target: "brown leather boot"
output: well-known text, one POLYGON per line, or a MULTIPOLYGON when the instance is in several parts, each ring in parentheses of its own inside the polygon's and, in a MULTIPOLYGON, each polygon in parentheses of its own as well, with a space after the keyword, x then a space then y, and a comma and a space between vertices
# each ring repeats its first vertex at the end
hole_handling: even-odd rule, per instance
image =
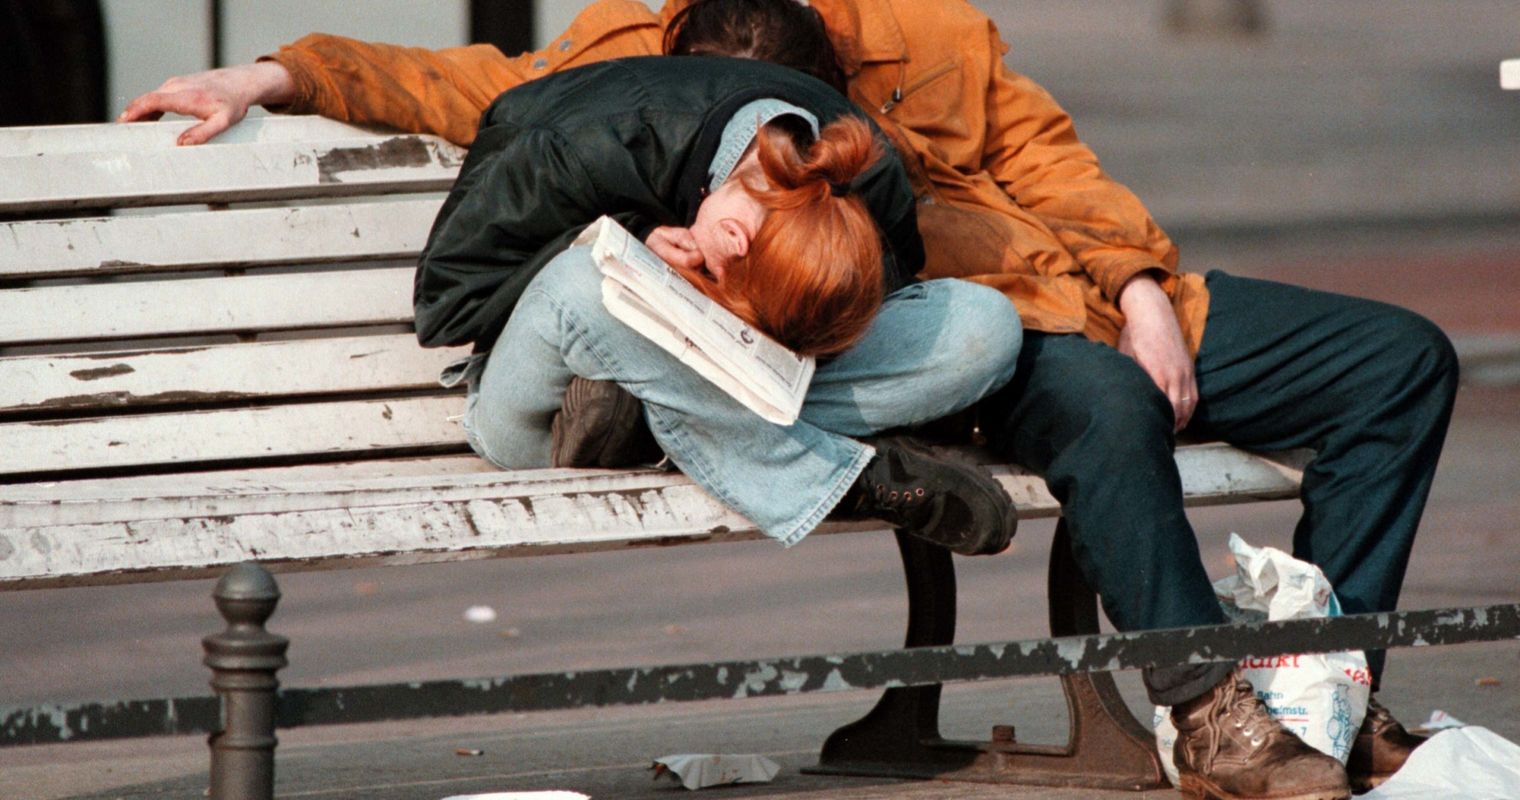
POLYGON ((1251 684, 1236 672, 1199 698, 1172 706, 1171 717, 1178 733, 1173 755, 1179 772, 1179 790, 1183 796, 1195 800, 1344 800, 1352 795, 1345 770, 1337 760, 1314 749, 1279 724, 1255 694, 1251 684))
POLYGON ((559 413, 551 421, 551 466, 585 468, 624 468, 655 463, 664 456, 645 421, 641 402, 615 382, 590 380, 576 376, 569 384, 559 413))
POLYGON ((1413 750, 1425 741, 1427 737, 1411 734, 1374 698, 1370 698, 1367 713, 1354 741, 1346 767, 1351 785, 1356 792, 1368 791, 1380 785, 1401 768, 1413 750))

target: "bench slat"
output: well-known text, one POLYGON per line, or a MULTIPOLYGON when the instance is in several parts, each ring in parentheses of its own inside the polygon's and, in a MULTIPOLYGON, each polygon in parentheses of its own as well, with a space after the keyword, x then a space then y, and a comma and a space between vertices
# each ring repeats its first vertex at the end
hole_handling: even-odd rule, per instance
MULTIPOLYGON (((85 519, 42 510, 42 506, 78 510, 68 498, 178 497, 217 492, 246 493, 252 489, 274 485, 428 476, 435 480, 440 476, 486 473, 500 473, 500 469, 473 454, 371 459, 277 466, 268 466, 120 477, 0 485, 0 530, 21 525, 23 515, 30 525, 81 524, 85 519)), ((107 521, 105 517, 89 518, 89 522, 107 521)))
MULTIPOLYGON (((194 120, 177 120, 121 124, 88 124, 0 128, 0 157, 86 152, 118 152, 175 149, 177 135, 199 123, 194 120)), ((336 140, 375 139, 396 135, 394 131, 363 127, 311 115, 249 116, 201 148, 228 147, 252 143, 295 142, 307 143, 336 140)))
POLYGON ((189 147, 129 152, 111 151, 0 158, 0 213, 44 211, 54 209, 247 201, 265 199, 447 190, 457 173, 462 151, 435 138, 397 134, 377 141, 373 138, 323 143, 276 142, 216 147, 189 147))
POLYGON ((223 477, 209 478, 195 474, 176 476, 177 483, 166 483, 163 476, 68 482, 67 494, 59 493, 60 484, 17 485, 0 488, 0 530, 214 516, 225 517, 304 511, 371 508, 539 495, 563 491, 618 491, 667 486, 672 473, 653 469, 635 470, 548 469, 505 471, 474 455, 450 457, 473 462, 475 468, 467 469, 459 462, 429 463, 428 459, 412 459, 413 471, 401 474, 364 476, 350 463, 343 472, 308 472, 306 477, 259 475, 273 470, 248 470, 222 473, 223 477))
POLYGON ((469 348, 422 349, 411 334, 283 341, 119 353, 0 358, 0 413, 130 407, 243 400, 319 394, 427 389, 437 388, 438 373, 451 361, 469 354, 469 348))
POLYGON ((336 402, 228 410, 0 424, 0 476, 26 473, 310 455, 455 445, 463 443, 462 430, 448 417, 462 413, 462 396, 336 402))
POLYGON ((351 271, 332 271, 293 275, 271 275, 128 282, 0 290, 0 345, 78 340, 123 339, 203 333, 229 333, 287 329, 406 323, 411 321, 413 268, 389 268, 351 271))
MULTIPOLYGON (((233 493, 210 487, 165 493, 123 481, 97 486, 82 498, 65 484, 0 490, 0 506, 11 506, 0 525, 0 588, 104 582, 112 575, 162 578, 195 577, 247 558, 308 568, 471 559, 497 555, 534 555, 700 540, 754 538, 753 526, 678 473, 548 470, 504 473, 405 476, 386 479, 246 484, 233 493)), ((1190 506, 1295 496, 1306 451, 1266 458, 1215 444, 1180 448, 1176 456, 1190 506)), ((1059 509, 1038 478, 1004 466, 991 469, 1013 496, 1024 517, 1054 516, 1059 509)), ((880 523, 827 523, 822 532, 879 528, 880 523)))
POLYGON ((242 267, 278 264, 413 258, 421 251, 442 200, 435 198, 374 203, 236 210, 83 219, 18 222, 0 225, 0 278, 35 278, 213 267, 242 267))

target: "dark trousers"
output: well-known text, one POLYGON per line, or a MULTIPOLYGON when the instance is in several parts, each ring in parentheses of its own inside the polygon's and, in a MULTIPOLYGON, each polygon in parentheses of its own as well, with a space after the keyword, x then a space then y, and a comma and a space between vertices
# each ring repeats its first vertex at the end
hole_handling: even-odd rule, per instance
MULTIPOLYGON (((1293 554, 1322 568, 1347 614, 1394 609, 1450 417, 1457 381, 1457 361, 1449 340, 1435 325, 1411 312, 1381 303, 1213 272, 1207 278, 1211 298, 1204 340, 1195 366, 1201 399, 1187 432, 1251 449, 1314 448, 1318 455, 1305 471, 1302 489, 1304 512, 1293 535, 1293 554)), ((1000 454, 1041 474, 1061 504, 1076 559, 1112 623, 1122 631, 1224 623, 1184 510, 1175 462, 1171 406, 1150 378, 1128 356, 1079 336, 1026 332, 1017 375, 1007 387, 983 402, 982 429, 1000 454)), ((1153 701, 1167 706, 1199 696, 1229 674, 1231 663, 1147 670, 1144 677, 1153 701)), ((1381 671, 1383 653, 1368 653, 1375 682, 1381 671)))

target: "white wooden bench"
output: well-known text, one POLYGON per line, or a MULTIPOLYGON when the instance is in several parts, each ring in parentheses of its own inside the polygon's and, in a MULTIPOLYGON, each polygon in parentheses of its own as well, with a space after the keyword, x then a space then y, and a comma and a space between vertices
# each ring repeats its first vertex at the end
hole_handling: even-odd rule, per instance
MULTIPOLYGON (((313 117, 250 119, 212 145, 174 148, 184 122, 0 130, 0 512, 0 590, 197 578, 252 560, 278 571, 532 555, 757 538, 753 526, 674 472, 572 470, 499 472, 470 454, 454 421, 463 398, 437 386, 436 375, 459 351, 419 349, 410 332, 412 267, 463 152, 432 137, 375 133, 313 117)), ((1268 459, 1216 444, 1178 450, 1186 494, 1192 504, 1248 502, 1296 495, 1303 454, 1268 459)), ((1084 708, 1109 716, 1116 737, 1137 728, 1104 674, 1067 682, 1074 706, 1071 753, 998 751, 995 761, 1027 780, 1104 782, 1095 761, 1070 758, 1100 727, 1084 708)), ((909 644, 945 644, 953 638, 954 573, 947 553, 902 538, 912 598, 909 644)), ((1096 607, 1069 563, 1053 563, 1053 633, 1096 631, 1096 607)), ((1026 516, 1055 516, 1059 509, 1039 479, 1014 469, 993 467, 1026 516)), ((835 734, 822 766, 846 771, 891 772, 849 744, 869 741, 857 731, 835 734)), ((937 695, 899 695, 876 715, 909 715, 919 749, 931 732, 937 695)), ((932 759, 896 774, 944 774, 955 771, 932 759)), ((822 533, 879 529, 880 525, 828 523, 822 533)), ((1114 746, 1103 740, 1087 755, 1111 761, 1114 746)), ((961 773, 983 768, 957 755, 961 773)))

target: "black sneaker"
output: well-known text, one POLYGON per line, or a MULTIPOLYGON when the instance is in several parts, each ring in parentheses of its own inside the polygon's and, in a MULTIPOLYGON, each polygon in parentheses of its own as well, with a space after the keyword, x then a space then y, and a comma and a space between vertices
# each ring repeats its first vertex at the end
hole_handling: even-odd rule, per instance
POLYGON ((992 477, 976 466, 929 453, 911 440, 900 436, 868 441, 877 451, 839 507, 848 517, 881 519, 914 535, 963 555, 996 554, 1006 549, 1017 529, 1017 512, 1010 497, 992 477))
POLYGON ((656 463, 664 456, 648 427, 639 401, 615 382, 589 380, 575 376, 568 386, 560 412, 551 421, 551 465, 555 467, 622 468, 656 463))

